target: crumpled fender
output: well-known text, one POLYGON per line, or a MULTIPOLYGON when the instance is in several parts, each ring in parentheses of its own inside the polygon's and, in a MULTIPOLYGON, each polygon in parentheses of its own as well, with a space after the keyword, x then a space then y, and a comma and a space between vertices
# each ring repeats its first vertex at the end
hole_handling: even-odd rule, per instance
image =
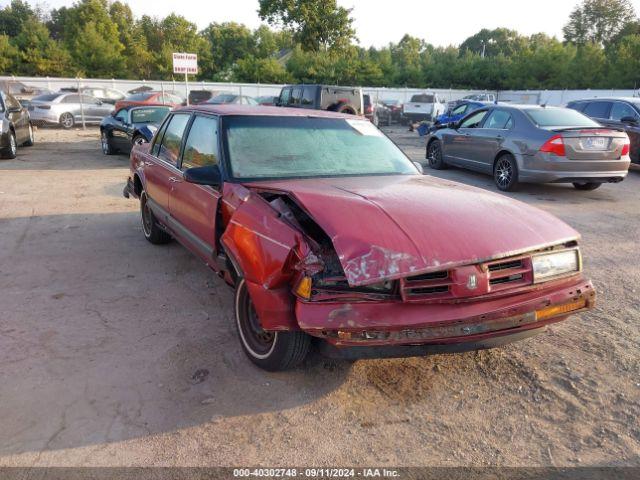
POLYGON ((221 238, 225 250, 239 269, 245 281, 263 328, 270 330, 289 330, 299 328, 294 314, 294 297, 291 291, 291 282, 295 273, 292 266, 310 251, 300 232, 280 218, 279 214, 260 196, 239 185, 228 185, 223 192, 224 203, 223 220, 226 216, 226 228, 221 238))

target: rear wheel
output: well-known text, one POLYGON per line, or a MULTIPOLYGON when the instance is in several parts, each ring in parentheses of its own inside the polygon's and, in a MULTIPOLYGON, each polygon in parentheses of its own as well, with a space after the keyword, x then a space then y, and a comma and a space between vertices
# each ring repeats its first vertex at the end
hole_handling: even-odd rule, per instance
POLYGON ((261 368, 270 371, 279 371, 294 368, 302 362, 308 353, 310 345, 310 337, 302 331, 267 331, 263 329, 250 296, 244 279, 240 279, 236 287, 235 300, 235 313, 237 329, 244 352, 252 362, 261 368))
POLYGON ((438 170, 446 169, 447 165, 443 159, 441 142, 439 140, 435 140, 428 144, 426 157, 430 168, 438 170))
POLYGON ((171 241, 171 236, 160 227, 157 222, 153 213, 148 204, 146 193, 143 191, 140 196, 141 218, 144 236, 151 244, 165 244, 171 241))
POLYGON ((515 159, 511 154, 503 154, 496 162, 494 168, 494 181, 499 190, 504 191, 513 191, 517 187, 518 181, 518 171, 515 159))
POLYGON ((115 152, 113 147, 112 146, 107 132, 103 130, 101 133, 101 145, 102 151, 104 155, 113 155, 115 152))
POLYGON ((2 157, 5 158, 12 159, 16 158, 17 154, 17 145, 15 133, 12 131, 8 131, 8 145, 2 153, 2 157))
POLYGON ((141 145, 145 143, 148 143, 147 139, 142 135, 135 135, 132 140, 132 146, 141 145))
POLYGON ((72 114, 67 112, 63 113, 60 117, 60 124, 63 128, 68 129, 72 128, 75 124, 75 120, 72 114))
POLYGON ((602 183, 594 182, 574 182, 573 185, 577 190, 585 191, 589 191, 594 190, 600 187, 602 183))

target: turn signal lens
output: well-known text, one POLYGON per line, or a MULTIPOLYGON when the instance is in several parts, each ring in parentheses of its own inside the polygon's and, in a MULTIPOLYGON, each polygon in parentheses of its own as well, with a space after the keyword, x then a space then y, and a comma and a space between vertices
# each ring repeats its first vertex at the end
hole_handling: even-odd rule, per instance
POLYGON ((299 282, 295 290, 295 294, 300 297, 308 300, 311 296, 312 279, 309 277, 304 276, 299 282))
POLYGON ((539 151, 553 154, 559 156, 566 156, 565 146, 561 135, 556 135, 551 137, 548 141, 544 143, 539 151))
POLYGON ((585 308, 586 304, 586 299, 580 299, 580 300, 566 304, 547 307, 543 309, 535 311, 537 321, 546 319, 564 314, 567 314, 573 311, 585 308))

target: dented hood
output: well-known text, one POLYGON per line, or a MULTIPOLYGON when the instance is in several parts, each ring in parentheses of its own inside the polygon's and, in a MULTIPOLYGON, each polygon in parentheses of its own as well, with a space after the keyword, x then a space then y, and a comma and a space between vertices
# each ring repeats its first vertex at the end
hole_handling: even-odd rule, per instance
POLYGON ((403 175, 287 180, 253 183, 248 186, 288 193, 325 231, 331 239, 350 285, 364 285, 404 276, 446 269, 454 266, 505 257, 579 238, 578 233, 557 218, 543 211, 507 197, 457 183, 421 175, 403 175))

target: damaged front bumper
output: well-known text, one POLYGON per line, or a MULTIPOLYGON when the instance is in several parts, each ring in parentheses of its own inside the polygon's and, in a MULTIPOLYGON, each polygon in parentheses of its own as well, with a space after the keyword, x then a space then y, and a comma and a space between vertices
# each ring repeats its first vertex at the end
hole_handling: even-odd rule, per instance
POLYGON ((595 292, 590 281, 580 278, 574 278, 559 285, 540 290, 527 292, 512 296, 474 302, 429 304, 415 304, 400 302, 355 302, 349 303, 296 301, 296 315, 300 328, 308 334, 321 338, 334 347, 367 347, 421 345, 447 345, 453 351, 473 349, 484 348, 476 345, 487 343, 488 339, 502 337, 505 343, 519 339, 521 333, 541 331, 549 324, 560 321, 572 314, 592 308, 595 304, 595 292))

